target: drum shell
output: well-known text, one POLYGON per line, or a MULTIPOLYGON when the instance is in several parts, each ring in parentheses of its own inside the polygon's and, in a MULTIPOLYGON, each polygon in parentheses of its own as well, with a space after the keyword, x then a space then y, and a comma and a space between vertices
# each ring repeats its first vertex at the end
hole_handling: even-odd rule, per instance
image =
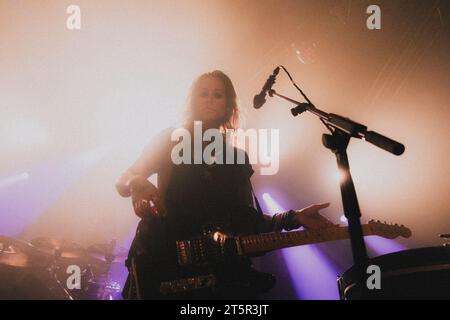
POLYGON ((28 267, 16 267, 4 265, 0 265, 0 300, 69 300, 70 296, 59 286, 55 282, 44 270, 36 270, 36 268, 28 267))
POLYGON ((367 290, 367 283, 358 283, 356 273, 356 269, 353 267, 346 271, 340 279, 338 279, 338 283, 341 299, 385 299, 389 300, 394 299, 450 299, 450 246, 446 245, 445 246, 431 247, 407 250, 402 251, 379 256, 370 259, 368 264, 379 266, 381 271, 381 289, 377 289, 367 290))

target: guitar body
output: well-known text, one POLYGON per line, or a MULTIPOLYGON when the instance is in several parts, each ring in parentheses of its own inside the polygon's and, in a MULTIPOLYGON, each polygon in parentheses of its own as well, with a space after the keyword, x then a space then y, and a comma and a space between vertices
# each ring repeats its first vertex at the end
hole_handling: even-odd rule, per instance
POLYGON ((249 258, 238 254, 234 235, 241 234, 255 234, 261 230, 263 221, 261 216, 252 208, 244 207, 229 215, 224 220, 205 223, 201 229, 192 237, 180 240, 170 218, 154 216, 143 218, 140 223, 129 254, 129 258, 127 262, 130 273, 123 293, 126 298, 161 299, 217 298, 224 297, 232 292, 234 297, 248 298, 257 290, 267 290, 274 285, 274 276, 259 272, 251 268, 251 262, 249 258))
MULTIPOLYGON (((153 216, 143 218, 138 227, 136 235, 130 250, 127 265, 130 271, 123 294, 126 299, 188 299, 253 298, 258 293, 266 291, 273 287, 275 280, 273 276, 252 269, 249 257, 284 248, 314 243, 344 239, 348 239, 348 228, 334 226, 323 229, 288 232, 277 232, 263 233, 263 219, 253 208, 245 208, 230 215, 224 215, 224 220, 207 223, 194 234, 182 234, 183 230, 174 226, 181 226, 168 216, 153 216)), ((402 225, 393 225, 371 220, 368 224, 362 225, 364 235, 376 235, 392 239, 401 236, 407 238, 411 237, 411 231, 402 225)))

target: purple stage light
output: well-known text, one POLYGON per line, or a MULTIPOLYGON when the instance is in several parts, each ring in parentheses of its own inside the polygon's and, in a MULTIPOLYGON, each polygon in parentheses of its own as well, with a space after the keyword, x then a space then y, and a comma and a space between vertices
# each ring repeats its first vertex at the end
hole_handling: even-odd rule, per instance
MULTIPOLYGON (((326 256, 317 245, 304 245, 304 246, 282 249, 284 261, 289 272, 298 298, 307 300, 314 299, 332 300, 339 299, 339 294, 337 288, 336 281, 339 270, 326 256)), ((274 214, 278 212, 286 211, 286 209, 275 200, 272 197, 269 192, 264 192, 263 197, 264 202, 269 214, 274 214)))
POLYGON ((0 234, 8 236, 16 236, 32 223, 49 207, 74 183, 81 178, 85 171, 106 156, 110 148, 104 147, 100 147, 82 154, 48 162, 34 167, 24 172, 5 175, 0 179, 0 217, 2 222, 0 225, 0 234))
POLYGON ((375 253, 375 256, 382 255, 394 252, 402 251, 408 249, 407 247, 399 243, 395 241, 397 240, 387 239, 377 236, 370 236, 365 238, 365 242, 368 249, 369 253, 371 252, 375 253))

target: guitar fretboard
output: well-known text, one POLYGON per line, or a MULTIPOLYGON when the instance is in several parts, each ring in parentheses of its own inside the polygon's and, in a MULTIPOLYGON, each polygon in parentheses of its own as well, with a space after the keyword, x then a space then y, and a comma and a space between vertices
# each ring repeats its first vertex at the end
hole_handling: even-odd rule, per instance
MULTIPOLYGON (((242 254, 257 254, 271 251, 279 249, 308 244, 337 240, 347 239, 349 236, 348 227, 332 227, 316 230, 309 230, 289 232, 277 232, 255 235, 237 237, 237 241, 242 251, 242 254)), ((369 225, 362 225, 364 235, 372 235, 369 225)))

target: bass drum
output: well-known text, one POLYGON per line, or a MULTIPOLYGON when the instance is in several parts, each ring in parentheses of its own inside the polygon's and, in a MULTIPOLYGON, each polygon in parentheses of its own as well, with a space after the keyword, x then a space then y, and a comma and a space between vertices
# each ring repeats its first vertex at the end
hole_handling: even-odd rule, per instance
POLYGON ((0 300, 72 300, 70 295, 47 271, 29 267, 21 268, 5 265, 0 265, 0 300))
POLYGON ((431 247, 407 250, 384 255, 369 259, 369 264, 379 266, 381 273, 381 289, 377 289, 367 290, 366 283, 358 283, 354 266, 346 271, 343 276, 338 279, 338 285, 341 299, 385 299, 389 300, 402 299, 450 299, 450 244, 437 247, 431 247))

